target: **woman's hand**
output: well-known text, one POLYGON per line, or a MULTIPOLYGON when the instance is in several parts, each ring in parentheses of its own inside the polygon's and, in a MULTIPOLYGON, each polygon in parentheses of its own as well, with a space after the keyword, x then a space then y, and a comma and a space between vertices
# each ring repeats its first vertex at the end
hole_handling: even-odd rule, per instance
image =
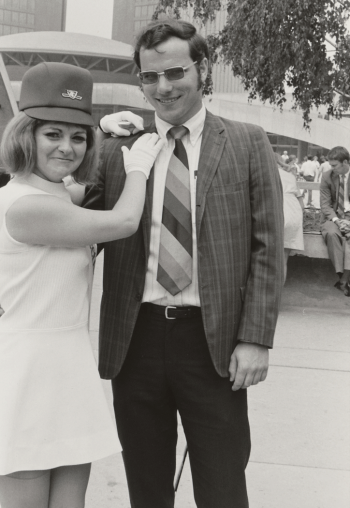
POLYGON ((129 111, 120 112, 104 116, 100 121, 100 126, 103 132, 110 133, 113 137, 122 136, 129 136, 138 132, 144 130, 143 122, 143 118, 129 111), (131 132, 128 130, 121 127, 119 123, 125 121, 129 122, 136 127, 131 132))
POLYGON ((130 150, 124 146, 122 148, 125 168, 126 174, 127 174, 133 171, 140 171, 144 173, 147 179, 148 178, 152 167, 160 151, 164 145, 164 141, 155 133, 147 133, 138 138, 130 150))

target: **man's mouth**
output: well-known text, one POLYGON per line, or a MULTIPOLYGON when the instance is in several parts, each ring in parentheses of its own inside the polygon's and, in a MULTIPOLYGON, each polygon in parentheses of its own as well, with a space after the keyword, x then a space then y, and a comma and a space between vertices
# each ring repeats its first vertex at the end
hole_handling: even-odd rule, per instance
POLYGON ((179 97, 175 97, 166 99, 163 99, 157 98, 157 102, 158 101, 162 104, 170 104, 177 101, 180 97, 179 95, 179 97))

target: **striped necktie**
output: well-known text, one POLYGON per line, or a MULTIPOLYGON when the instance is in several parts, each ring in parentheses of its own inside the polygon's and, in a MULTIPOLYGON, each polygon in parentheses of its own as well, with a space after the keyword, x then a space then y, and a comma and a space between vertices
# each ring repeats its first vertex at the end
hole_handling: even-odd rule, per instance
POLYGON ((173 295, 177 294, 187 287, 192 281, 192 230, 190 184, 190 178, 187 154, 181 139, 189 130, 183 126, 177 126, 169 129, 169 135, 175 139, 175 148, 170 160, 166 179, 160 240, 157 280, 165 289, 173 295))
POLYGON ((337 214, 340 219, 343 219, 344 217, 344 175, 339 175, 339 177, 340 181, 339 186, 338 203, 337 214))

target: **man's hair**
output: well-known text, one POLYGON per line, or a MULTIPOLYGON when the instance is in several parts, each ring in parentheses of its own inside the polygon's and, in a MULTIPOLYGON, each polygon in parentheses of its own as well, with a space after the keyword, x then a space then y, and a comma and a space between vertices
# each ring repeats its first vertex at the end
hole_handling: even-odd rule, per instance
POLYGON ((165 42, 172 37, 176 37, 187 41, 189 45, 189 51, 191 59, 199 65, 203 58, 207 58, 209 61, 209 52, 207 44, 205 40, 201 35, 197 33, 196 29, 192 24, 182 20, 172 19, 168 19, 164 20, 158 20, 150 23, 138 34, 135 47, 134 57, 134 61, 141 70, 140 55, 141 48, 148 49, 153 49, 161 43, 165 42))
MULTIPOLYGON (((2 163, 5 168, 7 173, 24 176, 30 174, 34 171, 37 160, 37 150, 35 138, 36 129, 40 126, 52 122, 48 122, 31 118, 21 111, 7 125, 2 138, 0 150, 0 156, 2 163)), ((72 174, 73 179, 78 183, 89 183, 93 182, 94 173, 97 167, 97 152, 95 138, 95 132, 92 127, 84 126, 80 126, 87 132, 87 147, 85 155, 81 164, 72 174)))
POLYGON ((350 155, 347 149, 341 146, 336 146, 330 150, 327 156, 328 160, 328 161, 333 160, 337 160, 342 163, 346 160, 349 162, 350 160, 350 155))

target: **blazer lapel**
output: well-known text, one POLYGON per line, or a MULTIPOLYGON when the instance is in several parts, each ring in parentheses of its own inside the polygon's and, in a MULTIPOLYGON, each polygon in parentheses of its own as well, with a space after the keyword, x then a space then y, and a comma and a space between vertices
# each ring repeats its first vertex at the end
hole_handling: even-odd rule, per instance
POLYGON ((218 167, 226 141, 226 137, 222 134, 224 131, 224 126, 219 119, 207 111, 202 137, 201 150, 199 161, 197 177, 196 202, 196 212, 197 234, 199 234, 200 227, 204 212, 205 204, 205 197, 211 184, 218 167))

